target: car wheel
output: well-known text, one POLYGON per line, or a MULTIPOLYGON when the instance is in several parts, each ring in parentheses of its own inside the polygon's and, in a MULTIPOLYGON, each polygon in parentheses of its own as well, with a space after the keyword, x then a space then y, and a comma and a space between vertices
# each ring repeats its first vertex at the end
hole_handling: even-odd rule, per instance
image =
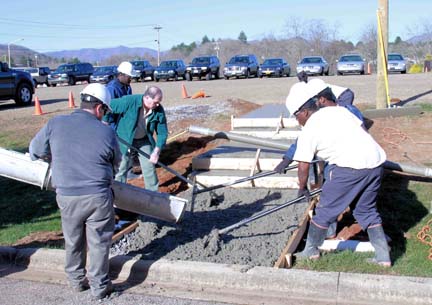
POLYGON ((174 76, 174 81, 178 81, 178 75, 177 72, 174 76))
POLYGON ((246 72, 245 78, 249 78, 250 76, 250 72, 248 69, 246 72))
POLYGON ((30 85, 26 83, 21 83, 18 88, 17 93, 16 91, 15 102, 16 104, 22 106, 27 106, 31 104, 32 98, 32 90, 30 85))
POLYGON ((324 70, 323 68, 320 74, 319 72, 319 75, 324 76, 325 72, 324 74, 324 70))
POLYGON ((154 80, 157 82, 159 82, 160 79, 156 77, 155 78, 154 80))
POLYGON ((329 76, 329 70, 326 70, 328 71, 324 74, 327 76, 329 76))
POLYGON ((219 67, 216 71, 215 76, 216 79, 219 79, 220 78, 220 74, 219 67))
POLYGON ((226 80, 229 80, 229 77, 228 76, 224 76, 225 81, 226 80))
POLYGON ((338 71, 337 70, 337 75, 341 76, 342 74, 343 76, 343 73, 338 71))
POLYGON ((401 74, 406 74, 406 70, 402 71, 401 70, 401 74))
POLYGON ((70 77, 68 81, 68 84, 71 85, 75 85, 76 81, 74 77, 70 77))
POLYGON ((190 73, 186 73, 185 76, 187 81, 192 81, 192 77, 190 73))
POLYGON ((212 75, 210 70, 206 75, 205 78, 207 81, 211 80, 211 77, 212 75))
POLYGON ((363 70, 359 73, 362 75, 366 74, 365 73, 365 71, 363 70))

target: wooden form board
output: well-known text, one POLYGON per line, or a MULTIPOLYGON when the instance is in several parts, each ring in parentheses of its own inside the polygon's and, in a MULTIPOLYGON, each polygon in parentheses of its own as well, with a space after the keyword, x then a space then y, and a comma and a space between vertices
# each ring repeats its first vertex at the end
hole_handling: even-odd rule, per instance
POLYGON ((316 197, 312 199, 310 204, 304 213, 299 223, 298 227, 290 238, 287 244, 283 250, 279 258, 274 265, 275 268, 292 268, 292 255, 296 250, 306 230, 309 220, 309 214, 314 208, 319 199, 320 198, 316 197))
POLYGON ((245 127, 273 127, 277 128, 278 126, 287 127, 295 127, 300 126, 295 118, 239 118, 232 118, 232 124, 231 129, 245 127))

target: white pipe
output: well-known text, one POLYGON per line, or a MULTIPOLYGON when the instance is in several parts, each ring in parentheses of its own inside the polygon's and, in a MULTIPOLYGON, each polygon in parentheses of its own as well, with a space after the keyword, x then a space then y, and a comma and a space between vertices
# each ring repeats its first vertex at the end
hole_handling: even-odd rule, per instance
MULTIPOLYGON (((167 194, 151 191, 115 181, 114 180, 112 187, 115 197, 114 201, 116 206, 121 209, 170 222, 178 222, 182 217, 188 200, 167 194)), ((32 162, 29 156, 15 151, 0 148, 0 175, 9 178, 41 187, 41 189, 47 189, 54 190, 51 184, 51 173, 49 164, 40 160, 32 162)))
MULTIPOLYGON (((209 136, 236 141, 238 142, 252 144, 272 148, 284 150, 288 150, 291 144, 286 144, 281 142, 272 140, 264 139, 246 135, 240 135, 233 133, 221 131, 217 131, 207 128, 200 127, 196 126, 189 126, 189 132, 209 136)), ((389 161, 388 160, 383 163, 384 168, 426 177, 432 178, 432 168, 421 166, 417 166, 389 161)))

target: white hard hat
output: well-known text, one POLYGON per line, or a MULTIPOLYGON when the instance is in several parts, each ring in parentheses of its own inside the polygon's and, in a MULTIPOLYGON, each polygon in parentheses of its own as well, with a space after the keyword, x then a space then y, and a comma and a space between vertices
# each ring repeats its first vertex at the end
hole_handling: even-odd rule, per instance
POLYGON ((290 114, 292 115, 304 105, 310 98, 314 97, 314 94, 311 93, 308 87, 308 84, 304 82, 299 82, 294 84, 291 88, 289 93, 286 99, 286 106, 290 114))
POLYGON ((329 87, 329 85, 325 83, 322 79, 316 78, 309 80, 308 84, 307 82, 310 91, 313 96, 314 96, 321 92, 325 89, 329 87))
POLYGON ((81 93, 80 93, 82 102, 83 101, 88 101, 88 102, 92 101, 92 97, 96 99, 106 105, 107 105, 110 110, 112 110, 110 106, 111 99, 111 95, 107 88, 103 85, 98 83, 91 83, 83 89, 81 93))
POLYGON ((125 62, 121 62, 119 66, 117 67, 117 71, 132 77, 135 76, 135 72, 134 71, 133 66, 130 62, 124 61, 125 62))

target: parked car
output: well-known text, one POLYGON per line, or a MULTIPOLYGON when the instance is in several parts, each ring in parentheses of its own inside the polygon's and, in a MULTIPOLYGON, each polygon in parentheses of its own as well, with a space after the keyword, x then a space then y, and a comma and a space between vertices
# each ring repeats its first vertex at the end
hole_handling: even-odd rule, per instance
POLYGON ((341 75, 351 73, 357 73, 362 75, 365 74, 365 61, 360 55, 356 54, 345 54, 347 55, 342 55, 337 62, 337 75, 341 75))
POLYGON ((19 71, 23 71, 28 73, 31 75, 35 87, 40 84, 44 84, 48 85, 48 76, 50 72, 48 67, 34 68, 36 67, 15 67, 11 69, 13 69, 19 71), (47 71, 48 68, 48 73, 47 71))
POLYGON ((400 72, 401 74, 405 74, 407 69, 407 65, 405 60, 403 56, 401 54, 397 53, 391 53, 389 54, 388 55, 388 71, 391 72, 400 72))
POLYGON ((208 56, 201 56, 193 58, 192 62, 187 66, 186 71, 186 78, 188 81, 192 81, 194 77, 198 77, 198 79, 202 79, 200 78, 205 76, 206 80, 211 80, 213 75, 217 79, 219 79, 220 67, 220 62, 217 56, 210 55, 208 56))
POLYGON ((48 76, 48 82, 50 86, 55 86, 58 84, 67 83, 70 85, 75 85, 77 81, 84 81, 91 82, 90 78, 94 71, 93 66, 89 63, 79 63, 77 64, 65 64, 61 65, 53 72, 48 76))
POLYGON ((154 70, 155 72, 155 67, 151 65, 149 61, 145 60, 136 60, 134 61, 130 61, 132 64, 135 71, 136 77, 132 78, 136 81, 144 81, 148 76, 152 80, 153 80, 154 70))
POLYGON ((285 75, 289 77, 291 70, 290 65, 282 58, 271 58, 267 59, 260 65, 258 73, 259 77, 261 78, 264 76, 269 76, 267 77, 274 76, 281 77, 285 75))
POLYGON ((0 61, 0 100, 6 100, 13 99, 17 105, 30 105, 32 101, 32 96, 35 92, 33 80, 31 76, 28 72, 13 70, 15 69, 9 69, 8 64, 0 61))
POLYGON ((247 55, 237 55, 231 58, 225 66, 223 71, 225 80, 227 80, 231 77, 239 78, 241 76, 248 78, 252 75, 258 77, 259 64, 257 59, 255 55, 251 54, 247 55))
POLYGON ((303 71, 309 75, 329 75, 329 65, 325 59, 321 56, 307 56, 302 59, 302 60, 298 62, 296 69, 297 73, 303 71))
POLYGON ((117 66, 102 66, 98 67, 95 67, 94 71, 90 78, 91 82, 96 82, 107 83, 109 82, 117 76, 117 66))
POLYGON ((153 77, 156 82, 159 82, 160 79, 165 79, 167 80, 172 79, 176 81, 177 81, 179 77, 185 79, 186 67, 186 66, 183 61, 184 60, 166 60, 161 62, 159 66, 155 69, 153 77))

